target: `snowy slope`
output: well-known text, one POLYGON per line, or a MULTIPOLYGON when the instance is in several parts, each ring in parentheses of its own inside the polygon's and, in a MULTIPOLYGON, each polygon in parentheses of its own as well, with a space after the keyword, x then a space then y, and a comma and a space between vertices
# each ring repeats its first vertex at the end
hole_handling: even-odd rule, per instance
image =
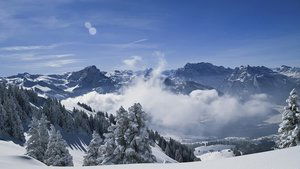
MULTIPOLYGON (((240 169, 284 169, 295 169, 299 168, 300 145, 296 147, 294 147, 281 150, 277 150, 261 153, 254 154, 231 158, 209 161, 182 163, 160 164, 142 164, 120 165, 103 166, 85 167, 83 168, 98 169, 136 169, 140 168, 147 169, 157 169, 161 168, 170 169, 231 169, 235 168, 240 169)), ((24 153, 24 148, 16 145, 11 142, 0 141, 0 168, 7 169, 28 169, 49 168, 41 163, 28 157, 23 155, 24 153)), ((80 169, 84 167, 70 167, 70 169, 80 169)), ((50 167, 53 169, 61 169, 61 167, 50 167)))
POLYGON ((13 143, 12 141, 7 142, 5 141, 1 141, 0 139, 0 167, 1 169, 12 168, 25 168, 38 167, 42 167, 46 165, 42 163, 37 160, 31 158, 25 155, 25 151, 24 147, 18 145, 13 143))
MULTIPOLYGON (((17 161, 17 165, 18 164, 20 163, 23 167, 23 163, 27 166, 35 165, 40 166, 44 166, 44 164, 40 162, 25 155, 24 155, 26 151, 24 147, 16 144, 10 141, 6 141, 0 140, 0 168, 2 169, 1 165, 7 163, 7 165, 10 164, 10 161, 17 161)), ((68 149, 73 158, 73 162, 75 167, 80 166, 82 166, 83 162, 83 158, 85 154, 85 152, 79 147, 75 145, 70 145, 70 147, 68 147, 68 149)), ((152 145, 151 147, 153 155, 156 157, 158 163, 177 163, 177 161, 169 157, 163 152, 159 146, 155 145, 154 148, 152 145)), ((82 144, 86 150, 87 148, 87 144, 86 146, 83 142, 82 144)), ((25 139, 28 139, 27 135, 25 139)))
POLYGON ((152 154, 155 156, 158 163, 177 163, 177 161, 171 158, 164 153, 159 146, 155 144, 155 145, 153 148, 151 145, 152 154))

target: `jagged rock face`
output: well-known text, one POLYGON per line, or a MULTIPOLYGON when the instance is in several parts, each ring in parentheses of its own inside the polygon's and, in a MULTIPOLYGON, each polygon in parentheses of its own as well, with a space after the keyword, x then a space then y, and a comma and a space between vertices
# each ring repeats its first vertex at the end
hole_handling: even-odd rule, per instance
POLYGON ((224 68, 223 66, 216 66, 212 64, 208 63, 200 62, 202 63, 188 63, 182 68, 176 69, 173 75, 173 76, 188 81, 194 81, 198 83, 206 85, 211 86, 218 89, 223 80, 232 72, 232 69, 228 68, 224 68))
POLYGON ((188 63, 182 68, 176 70, 166 71, 165 74, 173 80, 177 81, 184 80, 185 82, 189 81, 198 83, 207 86, 213 87, 222 93, 228 94, 235 95, 243 99, 248 97, 253 94, 264 93, 269 95, 275 102, 283 103, 286 97, 290 90, 294 88, 300 89, 300 76, 297 78, 297 72, 300 72, 300 68, 294 68, 286 66, 283 66, 274 70, 263 66, 241 66, 234 69, 226 68, 220 66, 216 66, 209 63, 205 63, 188 63))
POLYGON ((275 68, 274 70, 279 73, 295 79, 299 81, 300 81, 300 68, 296 67, 291 67, 289 66, 283 65, 279 68, 275 68))
POLYGON ((66 85, 69 87, 73 87, 77 86, 78 87, 74 88, 73 92, 80 92, 85 93, 92 90, 96 90, 101 93, 106 93, 115 91, 115 83, 110 78, 105 75, 105 72, 102 72, 94 66, 89 66, 80 71, 74 72, 70 74, 71 75, 66 78, 70 82, 66 85))
MULTIPOLYGON (((188 94, 195 90, 208 90, 215 89, 209 86, 203 85, 193 81, 181 81, 177 79, 175 79, 171 80, 170 78, 166 78, 164 81, 166 88, 175 93, 188 94)), ((221 94, 220 91, 219 94, 221 94)))
POLYGON ((253 66, 255 67, 247 66, 240 66, 242 67, 235 68, 232 73, 228 78, 224 80, 224 82, 220 88, 226 93, 228 93, 242 97, 246 97, 252 94, 261 93, 265 93, 273 97, 273 101, 282 101, 290 91, 294 88, 298 88, 300 86, 294 80, 287 76, 278 73, 266 67, 262 66, 253 66))

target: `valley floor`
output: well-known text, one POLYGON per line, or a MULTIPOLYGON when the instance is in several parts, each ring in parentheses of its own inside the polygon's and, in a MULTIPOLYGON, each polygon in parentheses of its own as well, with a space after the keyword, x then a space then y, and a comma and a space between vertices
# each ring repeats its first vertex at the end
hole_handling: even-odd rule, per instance
MULTIPOLYGON (((300 155, 300 146, 279 150, 272 151, 237 157, 222 159, 210 161, 196 162, 185 163, 153 164, 136 164, 124 165, 102 166, 84 167, 90 169, 144 169, 158 169, 162 168, 169 169, 299 169, 300 167, 299 159, 300 155)), ((0 141, 0 169, 38 169, 49 168, 42 163, 29 157, 24 155, 24 147, 19 146, 11 142, 0 141)), ((72 169, 82 169, 83 167, 66 167, 72 169)), ((50 167, 53 169, 61 169, 61 167, 50 167)))

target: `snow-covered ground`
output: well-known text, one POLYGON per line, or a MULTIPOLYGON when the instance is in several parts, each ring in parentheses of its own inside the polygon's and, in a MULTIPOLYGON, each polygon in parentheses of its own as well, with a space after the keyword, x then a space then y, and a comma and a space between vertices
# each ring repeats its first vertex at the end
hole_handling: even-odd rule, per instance
POLYGON ((233 145, 227 145, 215 144, 217 145, 204 146, 196 147, 194 153, 197 156, 205 154, 210 152, 221 151, 226 149, 230 149, 236 147, 233 145))
POLYGON ((211 152, 206 153, 198 156, 196 156, 202 160, 200 161, 204 161, 215 160, 225 158, 233 157, 235 156, 232 150, 228 149, 225 149, 223 150, 211 152))
POLYGON ((202 146, 195 148, 194 155, 201 159, 201 161, 215 160, 219 159, 224 158, 234 157, 233 151, 231 149, 235 147, 234 145, 212 145, 208 146, 202 146))
MULTIPOLYGON (((103 169, 157 169, 163 168, 168 169, 230 169, 234 168, 241 169, 299 169, 300 146, 296 147, 288 148, 287 149, 277 150, 249 155, 242 156, 231 158, 222 159, 211 161, 206 161, 185 163, 153 164, 141 164, 119 165, 101 166, 87 167, 83 168, 98 169, 96 168, 103 169)), ((27 156, 23 155, 25 151, 24 147, 19 146, 11 142, 0 141, 0 169, 38 169, 49 168, 42 163, 27 156)), ((73 169, 82 169, 81 165, 74 167, 67 167, 73 169)), ((50 167, 53 169, 61 169, 61 167, 50 167)))
POLYGON ((9 142, 0 140, 0 168, 3 169, 22 169, 20 168, 28 169, 36 167, 42 167, 46 165, 42 163, 37 160, 36 160, 25 155, 25 151, 24 147, 22 147, 10 141, 9 142))

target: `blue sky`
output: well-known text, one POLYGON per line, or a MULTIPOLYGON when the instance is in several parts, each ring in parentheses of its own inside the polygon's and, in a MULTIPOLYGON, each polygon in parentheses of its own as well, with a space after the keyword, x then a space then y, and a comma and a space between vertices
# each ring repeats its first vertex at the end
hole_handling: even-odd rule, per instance
POLYGON ((60 73, 68 71, 77 70, 89 65, 95 65, 102 70, 110 71, 116 69, 141 69, 154 66, 160 56, 165 56, 168 68, 182 67, 186 62, 210 62, 217 65, 232 67, 243 65, 262 65, 274 67, 284 64, 294 66, 300 66, 300 0, 294 0, 212 0, 207 1, 197 0, 182 1, 176 0, 40 0, 2 0, 0 6, 0 76, 6 76, 22 72, 39 73, 60 73))

